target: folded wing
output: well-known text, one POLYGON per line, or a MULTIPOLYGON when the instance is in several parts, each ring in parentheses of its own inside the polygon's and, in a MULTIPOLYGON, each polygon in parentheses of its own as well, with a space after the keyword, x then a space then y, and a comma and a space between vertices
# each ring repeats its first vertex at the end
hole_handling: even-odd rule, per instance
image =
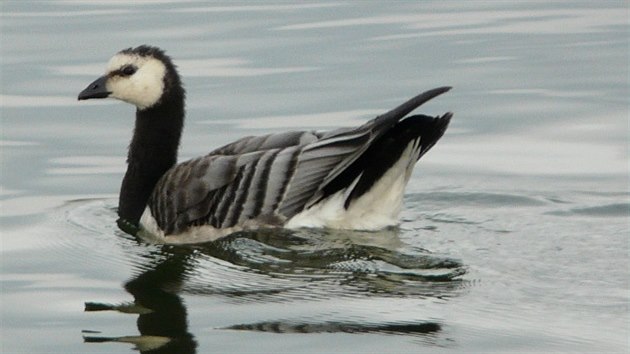
POLYGON ((208 224, 218 228, 226 228, 241 224, 249 220, 257 220, 262 223, 279 225, 322 198, 327 190, 326 186, 334 182, 337 186, 342 179, 336 178, 350 167, 374 142, 415 108, 432 98, 451 89, 444 87, 428 91, 411 99, 400 106, 354 129, 340 129, 322 133, 308 132, 290 132, 243 138, 216 150, 205 156, 176 165, 163 176, 156 186, 149 201, 150 210, 158 225, 166 235, 179 233, 189 227, 208 224))

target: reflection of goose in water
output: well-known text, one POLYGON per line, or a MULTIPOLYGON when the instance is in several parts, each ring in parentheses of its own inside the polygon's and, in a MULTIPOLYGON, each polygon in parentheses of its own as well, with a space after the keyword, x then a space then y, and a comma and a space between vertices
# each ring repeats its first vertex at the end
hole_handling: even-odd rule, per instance
POLYGON ((186 309, 181 299, 173 289, 180 287, 185 278, 186 270, 189 265, 190 252, 183 250, 177 253, 164 250, 165 259, 161 259, 148 270, 126 283, 125 288, 134 298, 134 302, 130 304, 114 305, 98 303, 86 303, 84 311, 96 311, 113 310, 126 313, 138 314, 137 325, 140 335, 119 337, 107 337, 97 336, 92 333, 85 333, 84 340, 89 343, 110 342, 130 343, 135 345, 140 352, 153 354, 168 353, 190 354, 195 353, 197 344, 192 336, 188 331, 187 314, 186 309))
MULTIPOLYGON (((423 249, 409 249, 398 238, 396 229, 374 232, 305 230, 301 231, 279 230, 265 230, 238 233, 210 243, 186 246, 153 245, 149 253, 146 248, 125 247, 131 252, 140 252, 137 258, 149 263, 140 266, 141 274, 125 284, 125 288, 134 298, 134 303, 115 306, 91 302, 86 304, 86 311, 111 310, 137 314, 140 336, 106 337, 86 332, 84 336, 86 342, 122 342, 135 344, 141 352, 162 353, 195 353, 196 343, 187 325, 187 310, 181 298, 182 294, 225 298, 230 306, 246 309, 251 305, 281 302, 293 307, 293 311, 305 311, 312 314, 312 308, 307 305, 310 301, 334 303, 338 300, 362 298, 367 301, 390 297, 420 302, 438 298, 444 301, 459 294, 463 283, 459 278, 466 270, 459 261, 434 255, 423 249)), ((341 313, 336 317, 296 316, 283 319, 262 317, 249 321, 226 324, 216 329, 282 333, 379 333, 423 336, 438 333, 443 325, 433 320, 420 318, 396 321, 348 316, 341 313)))
POLYGON ((443 136, 453 113, 436 116, 418 115, 406 116, 416 108, 435 97, 448 91, 450 87, 435 88, 418 95, 392 110, 357 127, 339 129, 325 132, 295 131, 243 138, 213 151, 206 155, 176 165, 177 152, 184 121, 184 90, 175 66, 162 50, 147 45, 123 50, 111 58, 105 75, 95 81, 79 94, 79 100, 112 97, 131 103, 137 107, 134 133, 128 153, 128 168, 122 183, 119 202, 119 224, 125 231, 155 237, 163 242, 188 243, 212 240, 240 230, 264 227, 326 227, 336 229, 378 230, 397 224, 405 187, 415 164, 443 136))

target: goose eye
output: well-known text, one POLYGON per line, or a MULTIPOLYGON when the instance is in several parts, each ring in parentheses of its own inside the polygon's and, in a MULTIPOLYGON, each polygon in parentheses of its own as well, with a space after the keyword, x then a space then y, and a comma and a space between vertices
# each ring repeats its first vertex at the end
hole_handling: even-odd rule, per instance
POLYGON ((120 71, 124 76, 129 76, 133 75, 136 71, 137 69, 135 66, 131 65, 126 65, 128 66, 124 66, 120 71))

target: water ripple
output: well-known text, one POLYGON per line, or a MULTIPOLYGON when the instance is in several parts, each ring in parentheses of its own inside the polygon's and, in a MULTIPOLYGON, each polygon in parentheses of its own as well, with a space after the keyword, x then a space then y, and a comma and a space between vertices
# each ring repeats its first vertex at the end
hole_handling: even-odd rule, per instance
MULTIPOLYGON (((426 251, 390 249, 383 245, 353 243, 347 236, 348 232, 337 234, 329 230, 301 230, 296 232, 285 230, 263 230, 256 232, 246 232, 234 234, 218 241, 202 245, 191 246, 198 254, 201 260, 197 265, 196 275, 187 288, 197 294, 204 293, 220 294, 243 301, 274 301, 292 299, 325 299, 334 296, 342 297, 365 296, 403 296, 411 294, 423 296, 447 296, 447 291, 456 291, 461 281, 457 279, 465 273, 465 267, 457 260, 435 256, 426 251), (448 286, 440 286, 439 283, 453 283, 448 286)), ((392 243, 384 236, 385 245, 392 243)))
POLYGON ((450 192, 436 191, 438 192, 419 193, 407 195, 407 199, 411 202, 425 202, 430 201, 436 203, 444 203, 450 205, 454 204, 459 206, 466 205, 490 207, 515 207, 538 206, 545 205, 546 201, 536 198, 523 195, 502 193, 476 192, 450 192))
POLYGON ((566 210, 560 210, 552 211, 545 214, 551 215, 562 216, 581 216, 604 217, 626 217, 630 216, 630 203, 615 203, 603 205, 588 207, 584 207, 574 208, 566 210))
MULTIPOLYGON (((68 204, 63 212, 68 223, 88 233, 89 237, 73 239, 71 250, 85 249, 98 238, 101 250, 89 253, 90 262, 99 263, 106 257, 106 262, 123 263, 133 269, 133 276, 124 287, 134 298, 134 303, 110 304, 88 299, 85 311, 113 311, 137 313, 140 318, 166 319, 169 311, 175 311, 177 316, 185 316, 185 309, 180 296, 201 296, 245 309, 263 304, 270 306, 289 306, 302 315, 280 319, 259 318, 252 321, 235 320, 221 329, 288 333, 377 333, 421 335, 441 331, 441 324, 426 319, 402 318, 398 321, 376 319, 364 312, 366 306, 376 306, 387 313, 389 307, 376 304, 397 301, 403 306, 416 306, 424 302, 446 301, 465 292, 467 286, 462 278, 467 268, 459 260, 434 254, 422 248, 407 245, 398 238, 399 230, 394 228, 378 232, 355 232, 312 229, 294 230, 263 230, 237 233, 210 243, 183 246, 147 244, 119 233, 114 227, 115 214, 110 200, 81 200, 68 204), (335 309, 344 304, 344 313, 335 309), (107 241, 114 247, 104 247, 107 241)), ((86 335, 87 342, 121 341, 115 338, 86 335)))

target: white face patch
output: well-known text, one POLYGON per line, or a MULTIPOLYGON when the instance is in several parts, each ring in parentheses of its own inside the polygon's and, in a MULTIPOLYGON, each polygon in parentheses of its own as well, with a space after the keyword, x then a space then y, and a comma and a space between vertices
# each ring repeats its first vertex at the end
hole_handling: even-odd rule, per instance
POLYGON ((161 61, 152 57, 145 57, 132 54, 118 53, 110 59, 107 68, 107 75, 128 65, 134 65, 138 70, 132 75, 128 76, 112 75, 107 81, 106 87, 112 97, 133 104, 139 109, 144 109, 155 105, 160 99, 164 90, 164 77, 166 73, 166 68, 161 61))

